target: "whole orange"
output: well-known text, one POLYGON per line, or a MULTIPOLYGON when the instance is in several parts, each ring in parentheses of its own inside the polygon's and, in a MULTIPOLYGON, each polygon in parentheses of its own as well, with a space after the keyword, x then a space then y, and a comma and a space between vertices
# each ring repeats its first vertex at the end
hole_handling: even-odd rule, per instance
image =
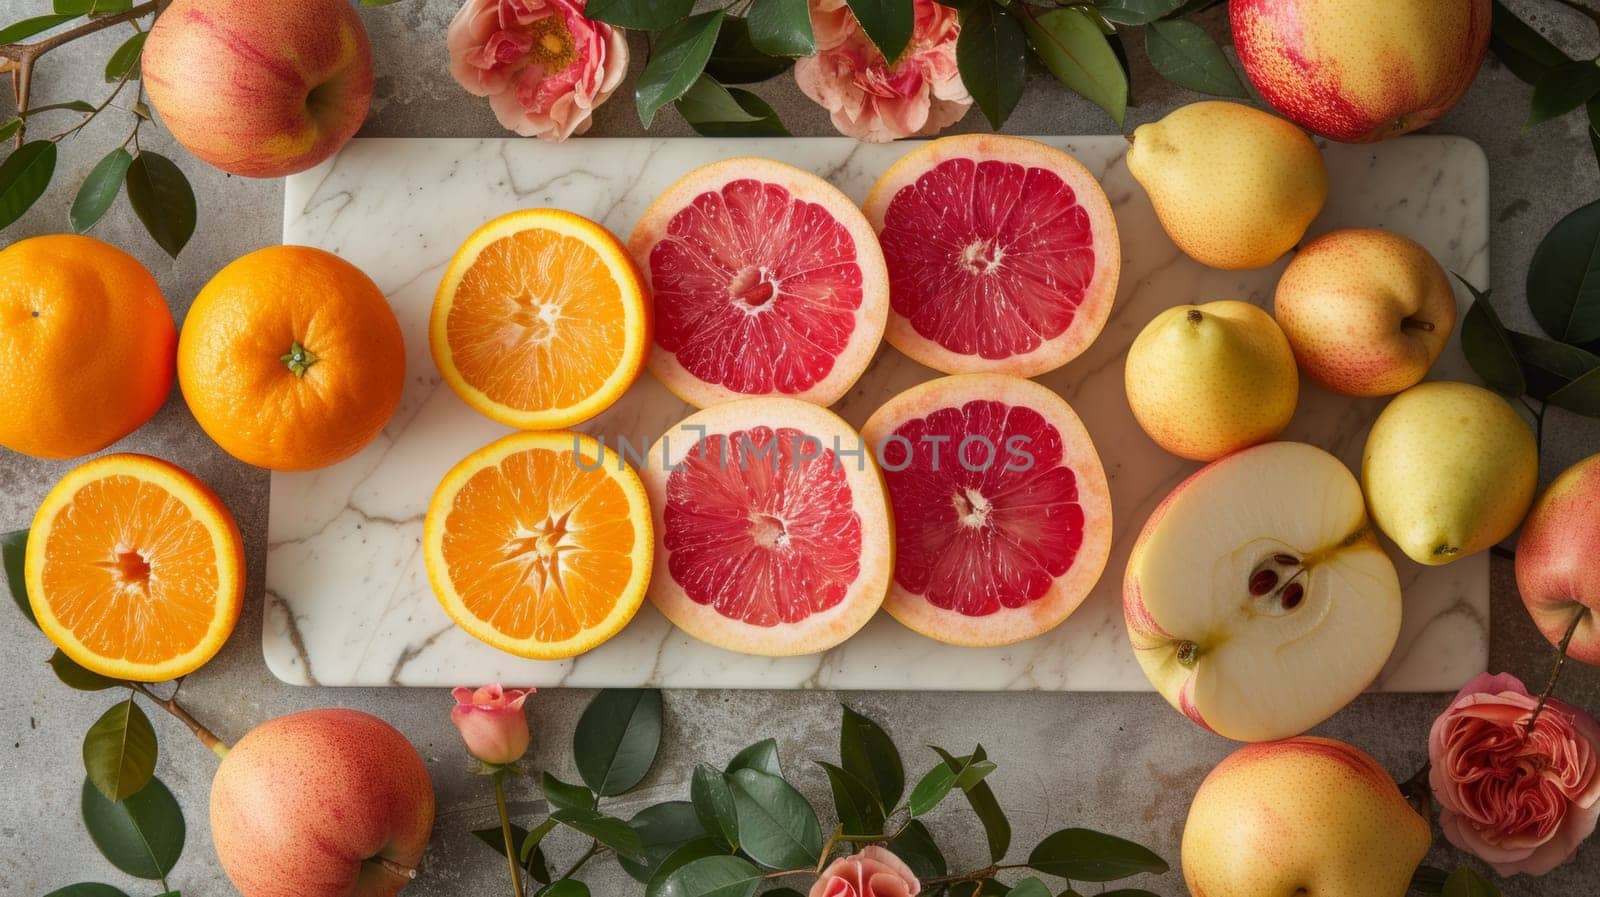
POLYGON ((0 446, 41 458, 64 459, 98 451, 132 432, 157 412, 170 391, 177 334, 171 314, 154 277, 132 256, 96 238, 57 234, 22 240, 0 251, 0 446))
POLYGON ((183 394, 200 427, 227 452, 246 463, 277 470, 307 470, 331 465, 362 450, 390 420, 400 400, 405 374, 405 350, 399 325, 382 291, 357 267, 322 249, 279 245, 252 252, 223 268, 198 294, 185 320, 178 348, 178 377, 183 394))

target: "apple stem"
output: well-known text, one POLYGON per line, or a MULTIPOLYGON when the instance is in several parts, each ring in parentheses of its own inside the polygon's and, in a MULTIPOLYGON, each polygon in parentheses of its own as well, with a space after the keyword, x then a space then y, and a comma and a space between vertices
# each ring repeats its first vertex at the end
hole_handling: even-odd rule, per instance
POLYGON ((1587 607, 1580 605, 1575 612, 1571 621, 1557 647, 1557 657, 1545 686, 1538 698, 1536 705, 1524 727, 1524 738, 1532 734, 1538 719, 1552 695, 1565 664, 1569 647, 1578 627, 1589 612, 1587 607))
POLYGON ((1431 332, 1436 329, 1434 323, 1409 317, 1402 320, 1402 329, 1409 329, 1420 330, 1426 332, 1431 332))
POLYGON ((161 698, 143 683, 129 681, 125 683, 130 689, 140 694, 188 727, 197 739, 220 758, 225 756, 229 749, 228 745, 195 718, 181 705, 176 702, 176 688, 171 697, 161 698))
POLYGON ((513 897, 523 897, 524 893, 518 851, 514 844, 504 786, 505 770, 498 770, 492 776, 493 785, 511 881, 513 897))
POLYGON ((383 856, 374 856, 367 861, 370 862, 398 877, 412 881, 418 877, 418 870, 404 865, 383 856))

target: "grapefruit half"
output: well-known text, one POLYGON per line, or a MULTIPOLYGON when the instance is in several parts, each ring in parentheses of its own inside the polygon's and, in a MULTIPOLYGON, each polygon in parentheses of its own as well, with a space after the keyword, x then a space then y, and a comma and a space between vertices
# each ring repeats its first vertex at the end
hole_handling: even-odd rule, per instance
POLYGON ((892 345, 917 362, 947 373, 997 372, 1029 377, 1060 367, 1083 352, 1100 333, 1110 313, 1121 269, 1120 241, 1110 202, 1092 173, 1069 154, 1031 139, 974 133, 935 140, 907 154, 876 182, 865 203, 865 212, 879 238, 888 269, 892 307, 885 335, 892 345))
POLYGON ((1102 463, 1085 428, 1072 408, 1052 390, 1031 381, 1002 374, 965 374, 925 382, 894 397, 869 419, 862 432, 881 465, 895 519, 896 562, 893 585, 884 608, 909 628, 945 643, 972 646, 1007 645, 1039 635, 1058 625, 1079 606, 1102 574, 1112 543, 1112 507, 1102 463))
POLYGON ((789 398, 758 398, 725 403, 689 416, 652 447, 644 475, 656 522, 657 551, 649 598, 673 623, 697 639, 732 651, 769 656, 812 654, 832 648, 858 631, 880 607, 889 588, 893 536, 880 474, 856 431, 828 409, 789 398))
POLYGON ((648 367, 674 394, 699 407, 751 396, 786 396, 828 406, 843 396, 867 367, 880 343, 888 311, 888 277, 877 239, 858 208, 848 197, 818 176, 783 163, 757 158, 732 158, 697 168, 674 184, 651 205, 633 231, 629 247, 654 296, 656 332, 648 367))

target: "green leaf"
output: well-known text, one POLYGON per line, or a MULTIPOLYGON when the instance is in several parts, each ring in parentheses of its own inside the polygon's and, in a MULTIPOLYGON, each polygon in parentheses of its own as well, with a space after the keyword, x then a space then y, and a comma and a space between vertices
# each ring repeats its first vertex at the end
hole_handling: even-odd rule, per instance
POLYGON ((648 128, 658 110, 683 95, 704 70, 713 50, 725 13, 719 9, 689 17, 670 26, 659 34, 652 57, 639 77, 635 97, 641 123, 648 128))
POLYGON ((125 177, 133 158, 124 148, 118 147, 105 156, 93 169, 82 184, 70 209, 69 220, 75 232, 81 234, 90 230, 112 205, 122 188, 125 177))
POLYGON ((0 229, 7 227, 19 219, 37 200, 48 186, 55 170, 57 155, 56 143, 46 140, 36 140, 25 144, 11 153, 0 165, 0 229))
POLYGON ((550 817, 546 819, 514 841, 518 844, 518 856, 523 866, 536 881, 545 884, 550 883, 552 877, 548 867, 548 860, 542 848, 542 840, 558 826, 558 822, 550 817))
POLYGON ((911 820, 906 825, 904 831, 887 845, 894 853, 907 863, 921 881, 944 876, 948 871, 947 863, 940 849, 924 823, 919 820, 911 820))
POLYGON ((776 870, 816 866, 821 856, 822 837, 816 813, 803 796, 782 778, 752 769, 734 771, 728 778, 737 810, 740 849, 758 864, 776 870))
POLYGON ((1566 114, 1582 106, 1600 91, 1600 66, 1593 61, 1569 61, 1551 68, 1535 84, 1526 127, 1531 127, 1566 114))
POLYGON ((691 784, 691 800, 698 819, 706 832, 721 839, 731 850, 739 847, 739 830, 736 806, 731 786, 724 774, 708 764, 699 764, 692 775, 691 784))
POLYGON ((776 888, 763 892, 763 897, 806 897, 798 891, 790 888, 776 888))
MULTIPOLYGON (((987 782, 979 781, 964 790, 967 800, 984 827, 992 861, 998 863, 1005 855, 1009 848, 1012 833, 1010 824, 987 782)), ((960 760, 937 746, 930 746, 948 765, 959 766, 960 760)), ((971 756, 974 762, 988 761, 984 749, 979 744, 971 756)))
POLYGON ((1443 897, 1499 897, 1500 893, 1499 888, 1469 867, 1460 867, 1453 871, 1445 881, 1442 892, 1443 897))
POLYGON ((139 31, 134 34, 115 50, 107 63, 104 74, 106 82, 115 83, 125 78, 134 79, 140 77, 140 61, 143 47, 149 32, 139 31))
POLYGON ((1448 875, 1445 871, 1434 867, 1424 865, 1417 868, 1413 874, 1408 890, 1429 895, 1437 895, 1441 894, 1448 875))
POLYGON ((707 74, 702 74, 684 95, 676 101, 676 108, 690 124, 713 122, 736 123, 757 121, 760 117, 747 113, 731 95, 728 90, 707 74))
POLYGON ((1127 74, 1106 36, 1086 13, 1077 9, 1058 9, 1041 14, 1025 16, 1024 22, 1029 42, 1038 58, 1058 81, 1105 110, 1120 127, 1124 123, 1129 85, 1127 74))
POLYGON ((21 529, 0 535, 0 562, 3 566, 9 591, 14 602, 24 617, 37 628, 38 624, 27 595, 24 569, 26 548, 29 530, 21 529))
POLYGON ((584 10, 586 17, 624 28, 653 31, 663 29, 688 16, 693 6, 693 0, 590 0, 584 10))
POLYGON ((1599 163, 1600 161, 1600 95, 1597 95, 1586 104, 1586 111, 1589 122, 1588 132, 1593 150, 1599 163))
POLYGON ((563 782, 547 772, 541 774, 541 787, 547 804, 551 810, 570 809, 595 810, 597 803, 597 799, 594 793, 587 788, 563 782))
POLYGON ((1508 335, 1522 367, 1528 386, 1527 393, 1540 400, 1546 400, 1555 392, 1600 366, 1600 357, 1577 347, 1534 336, 1510 331, 1508 335))
POLYGON ((587 885, 578 880, 570 879, 564 879, 548 885, 535 893, 534 897, 590 897, 591 893, 587 885))
POLYGON ((1507 332, 1489 300, 1489 295, 1456 274, 1458 280, 1473 294, 1474 300, 1464 316, 1460 336, 1463 351, 1471 367, 1491 389, 1513 400, 1526 392, 1526 381, 1507 332))
POLYGON ((644 808, 627 823, 639 835, 642 859, 618 857, 619 865, 638 882, 647 883, 665 859, 685 843, 706 837, 706 831, 699 820, 694 806, 689 801, 671 801, 644 808))
POLYGON ((12 44, 49 30, 77 18, 78 14, 48 14, 18 21, 0 30, 0 45, 12 44))
POLYGON ((1587 417, 1600 418, 1600 367, 1597 367, 1552 392, 1548 398, 1547 403, 1587 417))
MULTIPOLYGON (((519 856, 519 862, 534 880, 542 884, 550 882, 550 875, 542 850, 537 847, 537 842, 530 848, 528 844, 529 832, 514 823, 510 825, 513 845, 520 845, 527 849, 519 852, 528 854, 525 860, 519 856)), ((506 856, 506 851, 503 832, 499 826, 475 830, 470 833, 502 856, 506 856)))
POLYGON ((810 19, 807 0, 753 0, 747 15, 750 37, 756 49, 773 56, 801 57, 813 55, 816 51, 816 42, 810 19))
POLYGON ((1170 19, 1151 23, 1146 29, 1145 46, 1152 66, 1169 81, 1195 91, 1212 95, 1248 99, 1249 95, 1229 61, 1215 41, 1203 28, 1189 21, 1170 19))
POLYGON ((881 833, 885 820, 886 813, 871 790, 855 776, 835 765, 824 761, 818 761, 818 765, 823 768, 828 777, 836 815, 846 834, 868 835, 881 833))
POLYGON ((694 861, 708 857, 728 857, 728 850, 712 838, 708 837, 689 841, 668 855, 657 867, 646 888, 646 897, 658 897, 663 891, 667 882, 676 871, 694 861))
POLYGON ((844 705, 840 739, 841 767, 867 786, 876 797, 884 813, 897 806, 905 789, 903 765, 898 750, 890 737, 877 723, 844 705))
POLYGON ((1171 14, 1182 5, 1183 0, 1099 0, 1095 9, 1110 22, 1123 25, 1143 25, 1171 14))
POLYGON ((1038 879, 1031 876, 1018 882, 1008 893, 1013 897, 1053 897, 1049 889, 1038 879))
POLYGON ((1513 74, 1529 84, 1536 84, 1549 69, 1570 61, 1569 57, 1535 29, 1528 25, 1503 4, 1502 0, 1494 0, 1490 48, 1513 74))
POLYGON ((83 100, 72 100, 31 107, 27 112, 20 114, 21 118, 27 119, 42 113, 54 111, 70 111, 88 114, 97 111, 93 105, 83 100))
POLYGON ((0 143, 10 141, 21 128, 23 121, 19 118, 13 118, 0 125, 0 143))
POLYGON ((1583 344, 1600 340, 1600 200, 1575 210, 1560 220, 1541 241, 1532 258, 1527 279, 1527 294, 1531 311, 1542 328, 1555 339, 1572 344, 1583 344))
MULTIPOLYGON (((909 812, 914 817, 923 816, 938 806, 954 787, 959 770, 953 769, 949 763, 942 761, 922 777, 912 789, 908 803, 909 812)), ((970 757, 965 759, 970 763, 970 757)))
POLYGON ((769 738, 750 745, 739 752, 729 761, 725 771, 731 773, 739 769, 754 769, 781 777, 782 773, 776 740, 769 738))
POLYGON ((847 0, 848 5, 867 36, 891 65, 896 60, 909 43, 914 31, 915 19, 913 0, 847 0))
POLYGON ((110 708, 87 730, 82 748, 83 763, 89 778, 107 799, 120 802, 141 790, 153 777, 157 756, 157 741, 156 734, 148 718, 131 695, 110 708))
POLYGON ((1038 844, 1030 854, 1027 865, 1040 872, 1072 880, 1098 882, 1111 881, 1142 873, 1161 874, 1169 870, 1168 864, 1149 849, 1128 840, 1086 829, 1070 828, 1051 834, 1038 844))
POLYGON ((574 809, 564 809, 553 812, 550 817, 562 825, 589 836, 619 855, 639 860, 643 859, 642 844, 638 835, 625 821, 592 810, 574 809))
POLYGON ((1026 77, 1027 36, 1018 17, 1003 6, 987 2, 974 6, 963 18, 957 42, 957 63, 964 84, 993 129, 1000 129, 1021 98, 1026 77))
POLYGON ((763 882, 763 874, 749 862, 739 857, 723 856, 711 856, 696 859, 678 868, 665 878, 659 890, 649 897, 752 897, 763 882))
POLYGON ((753 120, 741 122, 712 121, 690 122, 692 128, 703 137, 778 137, 789 136, 789 132, 771 106, 753 92, 738 88, 728 88, 727 92, 741 108, 751 116, 753 120))
POLYGON ((99 691, 124 685, 124 683, 85 669, 58 648, 51 656, 48 662, 56 676, 62 683, 75 690, 88 692, 99 691))
POLYGON ((177 166, 164 156, 149 152, 141 152, 132 162, 126 174, 127 195, 136 214, 157 244, 175 259, 194 234, 197 217, 195 198, 187 178, 177 166))
POLYGON ((109 801, 89 779, 84 780, 81 791, 81 812, 90 837, 102 854, 117 868, 134 877, 150 880, 161 879, 171 871, 182 852, 185 836, 185 827, 181 808, 161 779, 152 777, 144 788, 121 802, 109 801))
MULTIPOLYGON (((770 55, 760 50, 754 44, 745 18, 729 16, 724 19, 718 33, 717 39, 705 68, 705 74, 724 84, 740 84, 764 81, 783 73, 793 66, 794 61, 786 57, 770 55)), ((691 85, 691 94, 695 85, 691 85)))
POLYGON ((651 769, 659 749, 662 727, 662 699, 659 691, 606 689, 598 694, 582 715, 574 735, 574 755, 581 778, 590 789, 602 796, 612 796, 624 793, 638 785, 651 769))
POLYGON ((47 897, 127 897, 126 893, 109 885, 97 883, 78 883, 55 890, 44 896, 47 897))

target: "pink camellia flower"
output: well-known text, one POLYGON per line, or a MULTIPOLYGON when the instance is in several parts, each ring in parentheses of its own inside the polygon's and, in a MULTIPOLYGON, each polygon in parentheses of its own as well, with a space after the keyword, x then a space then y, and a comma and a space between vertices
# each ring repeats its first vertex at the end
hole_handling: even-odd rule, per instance
POLYGON ((1484 859, 1502 876, 1520 873, 1541 875, 1573 858, 1580 844, 1595 830, 1600 811, 1600 724, 1574 706, 1549 699, 1530 733, 1526 727, 1537 701, 1514 676, 1485 674, 1467 684, 1433 725, 1429 739, 1430 787, 1442 806, 1440 825, 1449 842, 1484 859))
POLYGON ((460 731, 470 753, 484 763, 498 766, 514 763, 524 755, 531 739, 523 704, 533 689, 504 689, 498 684, 490 684, 474 690, 466 687, 458 687, 451 692, 457 703, 451 713, 451 718, 460 731))
POLYGON ((874 845, 865 848, 856 854, 838 859, 828 866, 810 890, 809 897, 915 897, 920 891, 920 884, 911 869, 897 855, 882 847, 874 845))
POLYGON ((885 142, 902 137, 931 135, 962 118, 973 103, 957 69, 956 46, 960 28, 958 11, 931 0, 914 0, 915 26, 910 44, 891 65, 871 42, 843 0, 810 0, 810 11, 818 49, 817 55, 797 61, 794 74, 801 90, 829 111, 834 125, 841 133, 868 142, 885 142))
POLYGON ((589 130, 591 112, 613 94, 627 72, 629 57, 625 33, 607 24, 589 19, 584 12, 587 0, 467 0, 451 23, 447 36, 453 77, 471 94, 488 97, 501 125, 519 134, 557 141, 589 130))

